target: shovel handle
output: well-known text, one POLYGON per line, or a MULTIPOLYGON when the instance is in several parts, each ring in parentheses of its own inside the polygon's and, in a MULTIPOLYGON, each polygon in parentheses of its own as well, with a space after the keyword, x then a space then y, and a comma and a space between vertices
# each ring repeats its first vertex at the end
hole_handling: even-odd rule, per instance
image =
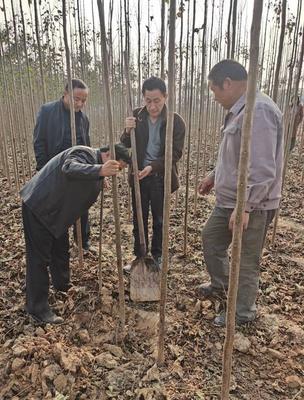
MULTIPOLYGON (((135 198, 137 218, 139 232, 139 236, 141 255, 143 258, 146 254, 146 246, 144 229, 143 220, 141 199, 140 186, 138 174, 138 167, 136 146, 135 131, 134 129, 131 129, 130 133, 132 156, 132 165, 134 176, 134 184, 135 198)), ((128 115, 133 116, 132 108, 131 87, 130 83, 129 66, 127 54, 125 51, 124 53, 126 82, 127 92, 128 102, 127 100, 128 111, 128 115)))

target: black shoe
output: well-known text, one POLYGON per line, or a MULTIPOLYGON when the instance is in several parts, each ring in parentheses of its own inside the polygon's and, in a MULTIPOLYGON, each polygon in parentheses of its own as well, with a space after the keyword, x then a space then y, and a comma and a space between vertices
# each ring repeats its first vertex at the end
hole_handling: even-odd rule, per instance
MULTIPOLYGON (((213 322, 215 326, 221 327, 225 327, 226 325, 226 313, 223 312, 215 318, 213 322)), ((236 318, 236 325, 239 326, 249 323, 253 322, 255 318, 248 320, 250 319, 243 320, 245 319, 239 319, 237 316, 236 318)))
POLYGON ((197 297, 202 298, 207 298, 214 297, 212 298, 224 297, 224 290, 221 290, 223 289, 213 287, 211 284, 202 284, 196 288, 196 293, 197 297))
POLYGON ((83 243, 82 246, 83 250, 88 251, 89 251, 91 244, 89 239, 88 241, 83 243))
POLYGON ((161 269, 162 265, 162 256, 152 256, 156 267, 159 269, 161 269))
POLYGON ((64 321, 64 319, 56 314, 50 310, 49 310, 44 313, 39 315, 29 313, 29 314, 34 320, 40 324, 62 324, 64 321))

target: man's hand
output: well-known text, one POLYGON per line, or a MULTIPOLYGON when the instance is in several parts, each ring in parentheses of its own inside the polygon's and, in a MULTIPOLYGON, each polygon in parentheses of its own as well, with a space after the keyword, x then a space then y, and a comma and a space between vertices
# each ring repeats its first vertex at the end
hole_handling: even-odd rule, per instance
POLYGON ((139 171, 138 175, 139 179, 140 180, 144 178, 149 175, 152 171, 152 167, 149 165, 150 166, 146 166, 143 170, 139 171))
POLYGON ((102 166, 100 170, 99 175, 104 177, 107 176, 111 176, 115 175, 119 172, 120 168, 120 165, 118 161, 112 160, 107 160, 102 166))
MULTIPOLYGON (((246 212, 244 212, 242 218, 242 224, 243 230, 246 230, 248 226, 250 214, 246 212)), ((236 214, 236 209, 234 209, 231 215, 229 222, 229 229, 232 230, 233 230, 235 222, 236 214)))
POLYGON ((198 187, 198 193, 201 195, 205 195, 209 194, 212 189, 214 185, 214 178, 212 177, 207 176, 201 181, 198 187))
POLYGON ((136 118, 134 117, 127 117, 125 121, 125 129, 127 134, 130 134, 132 128, 136 129, 136 118))

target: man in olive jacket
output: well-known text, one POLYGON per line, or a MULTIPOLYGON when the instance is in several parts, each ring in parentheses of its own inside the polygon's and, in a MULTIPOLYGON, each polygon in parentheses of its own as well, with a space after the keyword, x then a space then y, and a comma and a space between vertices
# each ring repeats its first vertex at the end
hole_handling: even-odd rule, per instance
MULTIPOLYGON (((38 171, 52 158, 56 155, 72 146, 71 126, 70 117, 70 95, 68 89, 68 84, 66 84, 64 93, 61 99, 42 105, 38 113, 33 138, 34 151, 36 160, 36 170, 38 171)), ((76 145, 90 146, 89 127, 89 122, 88 117, 84 114, 82 110, 87 101, 89 90, 86 84, 81 79, 72 79, 72 99, 74 103, 76 135, 76 145)), ((88 216, 88 210, 81 217, 81 222, 82 244, 83 249, 88 250, 90 243, 89 241, 90 231, 88 216)), ((76 229, 75 231, 75 239, 76 237, 76 229)))
POLYGON ((125 167, 129 159, 128 150, 120 144, 116 146, 116 158, 120 161, 109 160, 109 148, 93 149, 83 146, 76 146, 60 153, 49 161, 21 190, 23 222, 26 247, 26 306, 27 312, 40 322, 47 323, 60 323, 64 321, 50 309, 48 301, 49 277, 47 267, 49 266, 54 288, 61 291, 67 291, 69 287, 69 244, 68 229, 96 200, 99 194, 103 177, 116 175, 120 168, 125 167))
MULTIPOLYGON (((157 265, 161 265, 162 249, 163 205, 164 195, 164 183, 165 149, 167 114, 166 101, 167 97, 166 84, 162 79, 155 77, 150 77, 143 82, 142 91, 145 107, 134 109, 133 116, 126 118, 125 125, 125 129, 121 137, 121 142, 127 147, 131 147, 130 133, 131 128, 135 128, 136 145, 140 184, 141 198, 146 245, 148 250, 148 226, 149 210, 151 205, 153 221, 153 233, 152 238, 151 253, 157 265)), ((179 187, 177 167, 177 162, 181 158, 184 144, 185 130, 185 124, 180 115, 174 112, 172 168, 172 193, 179 187)), ((133 216, 134 253, 136 257, 141 257, 140 251, 139 235, 136 208, 135 195, 131 178, 133 216)))

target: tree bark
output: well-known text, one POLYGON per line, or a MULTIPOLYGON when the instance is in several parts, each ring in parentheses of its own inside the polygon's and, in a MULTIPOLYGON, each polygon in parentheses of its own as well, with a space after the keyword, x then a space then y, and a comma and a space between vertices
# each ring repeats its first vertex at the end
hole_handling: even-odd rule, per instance
MULTIPOLYGON (((117 178, 113 175, 112 180, 113 201, 115 225, 117 265, 119 285, 119 324, 117 327, 117 338, 119 342, 123 341, 125 329, 125 309, 124 288, 124 284, 122 264, 121 242, 120 221, 117 178)), ((108 54, 106 42, 105 17, 104 16, 104 0, 97 0, 100 22, 101 43, 103 62, 103 78, 106 96, 106 107, 108 119, 109 136, 110 146, 110 153, 112 158, 115 159, 115 152, 114 139, 113 126, 112 97, 110 87, 110 81, 108 61, 108 54)))
POLYGON ((163 365, 164 361, 165 324, 165 312, 167 293, 167 276, 169 260, 169 232, 170 210, 171 188, 172 149, 173 141, 173 128, 175 99, 175 26, 176 4, 176 0, 170 0, 169 42, 168 69, 168 114, 166 132, 165 166, 164 198, 163 227, 163 234, 162 251, 163 259, 161 273, 161 287, 160 310, 159 330, 158 349, 158 356, 157 361, 158 365, 163 365))
POLYGON ((263 0, 254 0, 253 16, 251 28, 250 62, 249 67, 249 73, 245 107, 244 118, 242 129, 238 180, 236 212, 236 221, 233 232, 231 260, 229 282, 227 308, 227 320, 226 335, 223 352, 222 384, 221 395, 221 400, 228 400, 231 374, 233 345, 235 329, 235 320, 236 304, 239 275, 242 240, 242 218, 245 207, 245 200, 247 181, 252 123, 256 94, 258 66, 260 29, 263 6, 263 0))

